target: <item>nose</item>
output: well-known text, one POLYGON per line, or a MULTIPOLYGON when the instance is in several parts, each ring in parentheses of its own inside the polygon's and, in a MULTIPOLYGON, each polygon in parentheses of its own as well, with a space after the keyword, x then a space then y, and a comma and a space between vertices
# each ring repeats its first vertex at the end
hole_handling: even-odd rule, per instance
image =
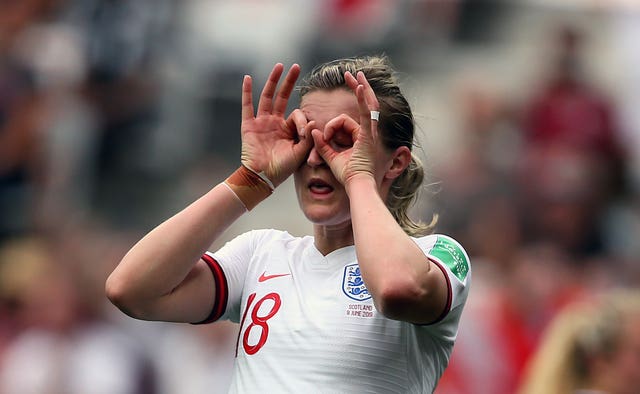
POLYGON ((315 144, 310 151, 307 160, 307 164, 311 167, 316 167, 325 164, 325 162, 321 155, 318 152, 315 146, 315 144))

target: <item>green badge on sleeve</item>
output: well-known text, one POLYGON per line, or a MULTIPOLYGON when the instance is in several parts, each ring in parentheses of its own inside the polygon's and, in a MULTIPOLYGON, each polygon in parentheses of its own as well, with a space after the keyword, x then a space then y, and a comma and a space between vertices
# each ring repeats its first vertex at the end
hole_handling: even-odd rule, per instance
POLYGON ((438 236, 437 240, 432 248, 429 252, 429 254, 437 258, 448 267, 459 280, 464 281, 469 271, 470 265, 467 256, 459 244, 448 237, 438 236))

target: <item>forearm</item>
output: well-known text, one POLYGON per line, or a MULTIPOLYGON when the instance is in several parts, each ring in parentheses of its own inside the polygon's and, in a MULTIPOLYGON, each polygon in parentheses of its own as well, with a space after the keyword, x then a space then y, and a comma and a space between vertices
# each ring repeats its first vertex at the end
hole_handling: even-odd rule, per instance
POLYGON ((373 178, 362 178, 351 181, 348 188, 355 243, 359 261, 362 270, 367 272, 369 279, 368 285, 374 288, 369 291, 385 287, 385 282, 415 276, 429 264, 423 264, 426 258, 419 248, 403 230, 395 220, 379 195, 373 178))
POLYGON ((367 287, 380 311, 387 316, 395 319, 422 322, 430 322, 442 312, 441 305, 446 296, 442 274, 431 263, 419 247, 403 230, 393 217, 379 195, 373 178, 361 177, 350 181, 347 187, 349 195, 355 246, 361 271, 367 287))
POLYGON ((175 215, 156 227, 131 248, 108 279, 107 286, 108 292, 117 298, 123 298, 141 303, 152 302, 170 293, 184 280, 205 251, 246 209, 242 203, 226 185, 219 184, 203 196, 175 215))

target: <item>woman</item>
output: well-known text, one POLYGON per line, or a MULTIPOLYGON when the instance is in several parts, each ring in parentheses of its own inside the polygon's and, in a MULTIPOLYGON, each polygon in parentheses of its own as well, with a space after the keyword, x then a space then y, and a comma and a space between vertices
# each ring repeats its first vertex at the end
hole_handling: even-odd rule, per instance
POLYGON ((334 61, 315 68, 302 84, 300 107, 284 118, 287 103, 301 69, 293 64, 277 90, 284 66, 276 64, 265 85, 254 114, 251 77, 244 77, 242 92, 242 166, 228 178, 194 203, 150 232, 131 249, 107 281, 107 295, 124 312, 139 319, 205 323, 226 318, 240 323, 234 376, 231 391, 245 393, 269 390, 277 392, 432 392, 447 364, 470 283, 470 265, 466 253, 456 241, 440 234, 415 237, 432 229, 411 220, 406 213, 423 178, 421 166, 411 153, 414 125, 410 107, 401 93, 386 57, 367 57, 334 61), (300 208, 313 225, 313 237, 296 237, 274 229, 253 231, 240 235, 213 254, 205 251, 229 225, 268 196, 293 173, 300 208))
POLYGON ((571 304, 558 314, 547 329, 536 352, 529 363, 526 374, 518 393, 524 394, 637 394, 640 389, 640 291, 636 289, 614 288, 589 300, 585 300, 571 304))

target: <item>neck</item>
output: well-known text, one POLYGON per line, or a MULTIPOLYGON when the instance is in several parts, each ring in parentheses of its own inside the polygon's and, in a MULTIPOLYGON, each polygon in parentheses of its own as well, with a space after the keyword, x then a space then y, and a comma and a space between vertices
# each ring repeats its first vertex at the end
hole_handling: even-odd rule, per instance
POLYGON ((330 253, 336 250, 344 247, 354 245, 353 229, 352 231, 351 221, 348 221, 342 224, 329 226, 325 225, 314 225, 314 242, 316 247, 321 254, 325 256, 330 253))

